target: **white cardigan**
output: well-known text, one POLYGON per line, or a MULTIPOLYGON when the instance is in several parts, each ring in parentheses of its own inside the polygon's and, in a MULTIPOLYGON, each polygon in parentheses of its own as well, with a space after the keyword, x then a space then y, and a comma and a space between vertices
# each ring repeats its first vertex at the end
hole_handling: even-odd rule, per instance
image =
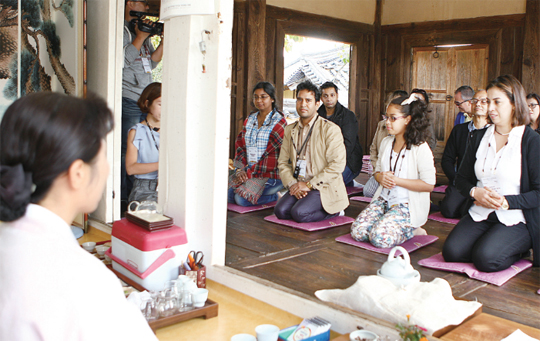
MULTIPOLYGON (((435 185, 436 181, 436 172, 433 154, 428 144, 425 142, 419 145, 413 145, 408 156, 407 175, 407 179, 419 179, 431 185, 435 185)), ((430 206, 430 192, 418 192, 409 190, 409 205, 411 224, 415 228, 424 225, 429 214, 430 206)), ((375 172, 382 172, 382 160, 389 157, 387 154, 388 147, 394 140, 394 136, 388 136, 382 140, 381 144, 379 157, 376 165, 375 172)), ((380 185, 372 198, 378 198, 384 186, 380 185)))

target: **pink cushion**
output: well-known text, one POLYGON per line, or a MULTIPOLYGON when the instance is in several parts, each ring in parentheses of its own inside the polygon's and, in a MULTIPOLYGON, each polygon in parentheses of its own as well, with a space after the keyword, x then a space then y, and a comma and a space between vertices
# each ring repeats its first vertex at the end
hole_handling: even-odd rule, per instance
POLYGON ((435 187, 433 190, 433 192, 441 193, 445 193, 445 191, 448 186, 446 185, 440 185, 442 186, 435 187))
POLYGON ((441 212, 435 212, 437 213, 430 214, 428 217, 428 219, 452 224, 456 224, 458 223, 460 219, 447 218, 442 215, 441 212))
POLYGON ((364 192, 363 191, 363 188, 357 187, 346 187, 347 193, 349 195, 360 193, 364 192))
POLYGON ((298 223, 292 220, 286 220, 278 219, 275 215, 271 215, 264 218, 264 220, 283 225, 306 231, 315 231, 353 223, 355 219, 345 216, 339 216, 329 219, 317 222, 305 223, 298 223))
MULTIPOLYGON (((403 247, 410 253, 422 247, 430 244, 434 242, 439 239, 437 236, 425 235, 415 236, 401 244, 399 246, 403 247)), ((336 238, 336 241, 347 244, 362 248, 379 253, 385 254, 389 254, 392 248, 378 248, 374 246, 368 242, 361 242, 354 240, 350 234, 347 234, 336 238)), ((401 253, 398 250, 396 253, 397 254, 401 253)))
POLYGON ((236 205, 237 204, 228 203, 227 208, 228 210, 242 214, 245 213, 262 210, 269 208, 275 207, 277 202, 278 201, 274 201, 266 204, 253 206, 247 206, 247 207, 236 205))
POLYGON ((361 196, 358 196, 350 198, 350 200, 357 201, 359 201, 369 203, 371 202, 372 198, 368 197, 361 196))
POLYGON ((489 273, 478 271, 472 263, 445 262, 441 253, 438 254, 422 260, 418 261, 418 264, 426 267, 445 271, 463 273, 467 274, 471 278, 481 281, 500 286, 522 271, 532 266, 532 262, 528 260, 522 259, 513 264, 507 269, 497 272, 489 273))

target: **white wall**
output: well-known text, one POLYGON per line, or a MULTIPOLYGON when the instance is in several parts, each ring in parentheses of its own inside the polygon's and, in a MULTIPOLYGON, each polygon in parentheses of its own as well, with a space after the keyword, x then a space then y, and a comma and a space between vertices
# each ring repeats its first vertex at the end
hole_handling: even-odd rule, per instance
POLYGON ((164 205, 165 214, 174 218, 175 224, 186 229, 189 250, 202 250, 205 254, 206 265, 215 264, 224 264, 225 255, 226 213, 226 198, 228 171, 228 156, 230 125, 230 88, 232 44, 233 0, 215 0, 217 15, 198 15, 178 17, 165 21, 165 39, 163 65, 162 113, 159 186, 159 202, 164 205), (206 57, 200 52, 199 45, 202 30, 212 31, 209 35, 203 34, 207 48, 206 57), (201 72, 203 61, 206 65, 206 73, 201 72))

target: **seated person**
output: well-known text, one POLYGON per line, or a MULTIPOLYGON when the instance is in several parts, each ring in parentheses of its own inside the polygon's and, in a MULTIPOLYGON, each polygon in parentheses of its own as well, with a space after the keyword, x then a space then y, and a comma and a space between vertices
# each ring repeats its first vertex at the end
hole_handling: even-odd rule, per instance
MULTIPOLYGON (((383 139, 390 135, 386 127, 386 120, 382 119, 378 124, 371 146, 370 144, 370 162, 373 168, 376 166, 378 159, 380 148, 381 143, 383 139)), ((377 181, 371 175, 363 189, 363 195, 366 197, 373 197, 373 196, 379 185, 377 181)), ((408 96, 407 92, 402 90, 396 90, 389 94, 386 100, 384 109, 386 114, 386 109, 389 105, 393 99, 403 96, 408 96)))
POLYGON ((527 95, 527 103, 529 108, 530 116, 530 122, 529 126, 538 133, 540 133, 540 96, 535 93, 531 93, 527 95))
POLYGON ((278 202, 274 210, 275 215, 280 219, 292 219, 297 222, 315 222, 331 218, 337 215, 348 206, 349 202, 342 174, 346 165, 346 152, 341 131, 337 125, 319 116, 317 112, 321 94, 319 88, 309 81, 305 81, 297 86, 297 97, 296 108, 300 117, 299 121, 286 127, 282 146, 278 162, 280 176, 288 191, 278 202))
POLYGON ((473 131, 484 128, 488 125, 487 116, 488 103, 487 102, 487 92, 484 90, 478 90, 471 101, 473 113, 473 120, 469 122, 456 125, 452 130, 445 147, 441 161, 442 168, 449 181, 449 185, 445 191, 445 197, 440 203, 440 210, 442 215, 447 218, 460 218, 464 216, 468 208, 466 205, 466 197, 462 196, 457 190, 455 186, 455 177, 461 163, 473 131))
POLYGON ((228 202, 243 206, 261 205, 278 200, 278 193, 283 187, 277 165, 277 160, 281 146, 286 122, 283 114, 275 106, 275 88, 270 82, 258 82, 252 92, 254 105, 259 111, 250 114, 244 122, 243 129, 238 136, 236 142, 236 150, 233 164, 235 171, 229 178, 228 202))
POLYGON ((339 126, 343 135, 346 151, 346 155, 347 163, 343 175, 344 182, 347 187, 354 187, 353 181, 360 173, 362 166, 363 151, 358 139, 358 122, 354 113, 350 110, 342 105, 338 100, 338 87, 332 82, 325 82, 321 87, 321 96, 323 104, 318 108, 318 114, 323 118, 325 118, 339 126))
POLYGON ((532 246, 534 255, 533 266, 540 267, 540 162, 540 136, 528 126, 530 118, 523 87, 513 75, 501 76, 488 84, 487 91, 489 106, 488 111, 493 124, 489 128, 475 131, 469 143, 456 177, 456 186, 462 195, 474 199, 467 213, 452 230, 444 243, 442 254, 446 262, 472 262, 477 269, 484 272, 496 272, 509 268, 513 263, 528 255, 532 246))
POLYGON ((161 104, 161 83, 154 82, 146 87, 137 102, 142 112, 147 114, 145 119, 131 128, 128 133, 128 139, 126 155, 126 171, 128 175, 134 175, 135 179, 128 201, 153 201, 158 202, 157 194, 159 155, 160 138, 161 104))
POLYGON ((374 199, 357 217, 351 228, 351 237, 358 241, 369 242, 378 248, 389 248, 402 243, 411 238, 420 231, 425 234, 421 227, 427 220, 430 207, 430 193, 434 187, 436 177, 433 154, 426 141, 429 121, 426 115, 427 105, 412 93, 410 97, 399 97, 393 100, 387 109, 386 122, 388 131, 392 136, 387 137, 382 141, 380 156, 375 170, 374 177, 380 185, 375 194, 374 199))

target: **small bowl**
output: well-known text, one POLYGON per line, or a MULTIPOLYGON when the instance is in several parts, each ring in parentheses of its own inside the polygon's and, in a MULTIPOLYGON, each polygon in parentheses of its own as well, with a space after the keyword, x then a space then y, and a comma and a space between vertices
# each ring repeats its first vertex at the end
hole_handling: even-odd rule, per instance
POLYGON ((103 257, 106 251, 111 247, 108 246, 100 245, 95 247, 96 251, 99 256, 103 257))
POLYGON ((378 341, 379 339, 378 335, 372 332, 365 330, 358 330, 351 332, 349 335, 350 341, 368 340, 371 341, 378 341))
POLYGON ((93 251, 96 245, 96 243, 94 242, 86 242, 82 244, 82 246, 86 251, 91 252, 93 251))

